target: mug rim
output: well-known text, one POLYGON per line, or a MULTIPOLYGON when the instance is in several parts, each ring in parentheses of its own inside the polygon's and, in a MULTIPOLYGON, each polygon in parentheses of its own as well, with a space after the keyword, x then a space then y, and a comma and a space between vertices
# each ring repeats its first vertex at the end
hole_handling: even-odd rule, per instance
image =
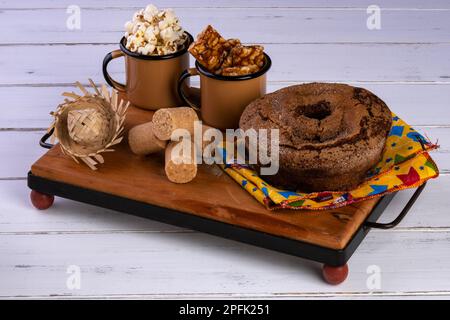
POLYGON ((120 39, 119 45, 122 52, 131 57, 143 60, 164 60, 174 58, 182 55, 186 53, 187 52, 190 45, 194 40, 192 35, 189 32, 185 31, 184 32, 187 36, 186 44, 185 45, 182 49, 170 54, 162 55, 144 55, 134 52, 131 51, 126 48, 125 43, 126 39, 125 36, 120 39))
POLYGON ((245 75, 235 76, 229 76, 217 75, 209 71, 207 71, 196 59, 195 64, 196 68, 201 74, 206 76, 217 80, 234 81, 239 81, 253 79, 258 77, 264 74, 271 68, 271 63, 272 65, 271 59, 268 54, 264 52, 265 59, 265 63, 262 68, 258 71, 254 73, 245 75))

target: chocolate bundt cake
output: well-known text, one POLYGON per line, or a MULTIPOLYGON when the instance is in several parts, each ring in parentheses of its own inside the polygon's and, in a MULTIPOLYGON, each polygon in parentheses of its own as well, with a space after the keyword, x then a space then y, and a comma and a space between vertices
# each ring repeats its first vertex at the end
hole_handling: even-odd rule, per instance
POLYGON ((284 189, 308 192, 317 191, 341 191, 353 189, 364 181, 368 171, 380 161, 392 121, 391 112, 384 102, 368 90, 343 84, 312 83, 287 87, 257 99, 247 106, 240 119, 240 128, 244 130, 251 129, 279 129, 280 142, 279 149, 279 170, 276 175, 262 177, 273 185, 284 189))

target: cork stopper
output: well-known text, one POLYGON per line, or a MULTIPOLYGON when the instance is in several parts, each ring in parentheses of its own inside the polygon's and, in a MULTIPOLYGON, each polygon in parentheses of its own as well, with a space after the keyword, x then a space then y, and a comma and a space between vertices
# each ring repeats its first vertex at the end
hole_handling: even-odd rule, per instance
POLYGON ((128 138, 129 145, 131 150, 134 154, 141 155, 146 155, 158 152, 164 150, 167 144, 167 141, 164 141, 157 138, 154 133, 154 126, 152 122, 141 124, 134 127, 129 131, 128 138))
POLYGON ((170 140, 173 131, 177 129, 186 129, 192 136, 194 133, 194 123, 199 120, 196 112, 192 108, 188 107, 179 107, 175 108, 168 108, 158 109, 153 116, 154 132, 156 137, 161 140, 170 140))
POLYGON ((191 152, 187 155, 177 151, 181 150, 181 144, 183 144, 183 140, 179 141, 173 141, 168 144, 165 151, 165 170, 167 178, 172 182, 177 183, 187 183, 193 180, 197 173, 197 165, 195 162, 195 149, 194 144, 190 141, 191 147, 191 152))

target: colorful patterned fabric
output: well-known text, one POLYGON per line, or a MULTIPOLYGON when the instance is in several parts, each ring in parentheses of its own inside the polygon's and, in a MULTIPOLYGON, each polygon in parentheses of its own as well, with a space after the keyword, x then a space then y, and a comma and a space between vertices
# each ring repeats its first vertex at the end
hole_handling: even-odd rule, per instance
POLYGON ((439 173, 437 166, 429 155, 427 151, 434 149, 438 146, 431 143, 393 113, 393 120, 392 127, 386 142, 386 147, 381 160, 368 174, 367 180, 352 191, 344 192, 325 192, 304 193, 278 189, 265 182, 250 166, 236 164, 236 159, 227 159, 226 147, 222 146, 221 150, 225 165, 221 165, 222 169, 249 193, 261 203, 271 210, 279 208, 317 210, 322 210, 335 208, 376 197, 380 197, 386 194, 409 188, 414 188, 419 186, 429 179, 437 177, 439 173))

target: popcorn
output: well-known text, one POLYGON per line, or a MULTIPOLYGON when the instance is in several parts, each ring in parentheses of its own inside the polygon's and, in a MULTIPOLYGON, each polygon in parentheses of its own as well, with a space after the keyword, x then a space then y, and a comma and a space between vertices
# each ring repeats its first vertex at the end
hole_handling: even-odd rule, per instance
POLYGON ((143 15, 145 20, 150 21, 158 14, 158 10, 157 7, 151 4, 149 6, 148 4, 144 11, 143 15))
POLYGON ((173 42, 178 38, 178 34, 173 30, 169 28, 165 28, 160 32, 160 36, 162 40, 168 43, 173 42))
POLYGON ((127 21, 125 24, 125 28, 127 35, 131 34, 133 29, 133 25, 134 26, 132 22, 131 21, 127 21))
POLYGON ((137 11, 133 16, 132 21, 126 22, 124 26, 125 30, 126 48, 130 51, 145 55, 164 55, 176 52, 182 48, 187 39, 184 29, 180 26, 179 21, 172 9, 159 10, 156 6, 150 4, 144 9, 137 11))
POLYGON ((156 46, 158 41, 158 39, 156 35, 159 34, 159 29, 156 27, 151 26, 145 31, 144 38, 147 42, 148 43, 156 46))
POLYGON ((167 9, 165 15, 165 19, 169 25, 176 24, 178 23, 178 19, 175 14, 173 10, 171 9, 167 9))

